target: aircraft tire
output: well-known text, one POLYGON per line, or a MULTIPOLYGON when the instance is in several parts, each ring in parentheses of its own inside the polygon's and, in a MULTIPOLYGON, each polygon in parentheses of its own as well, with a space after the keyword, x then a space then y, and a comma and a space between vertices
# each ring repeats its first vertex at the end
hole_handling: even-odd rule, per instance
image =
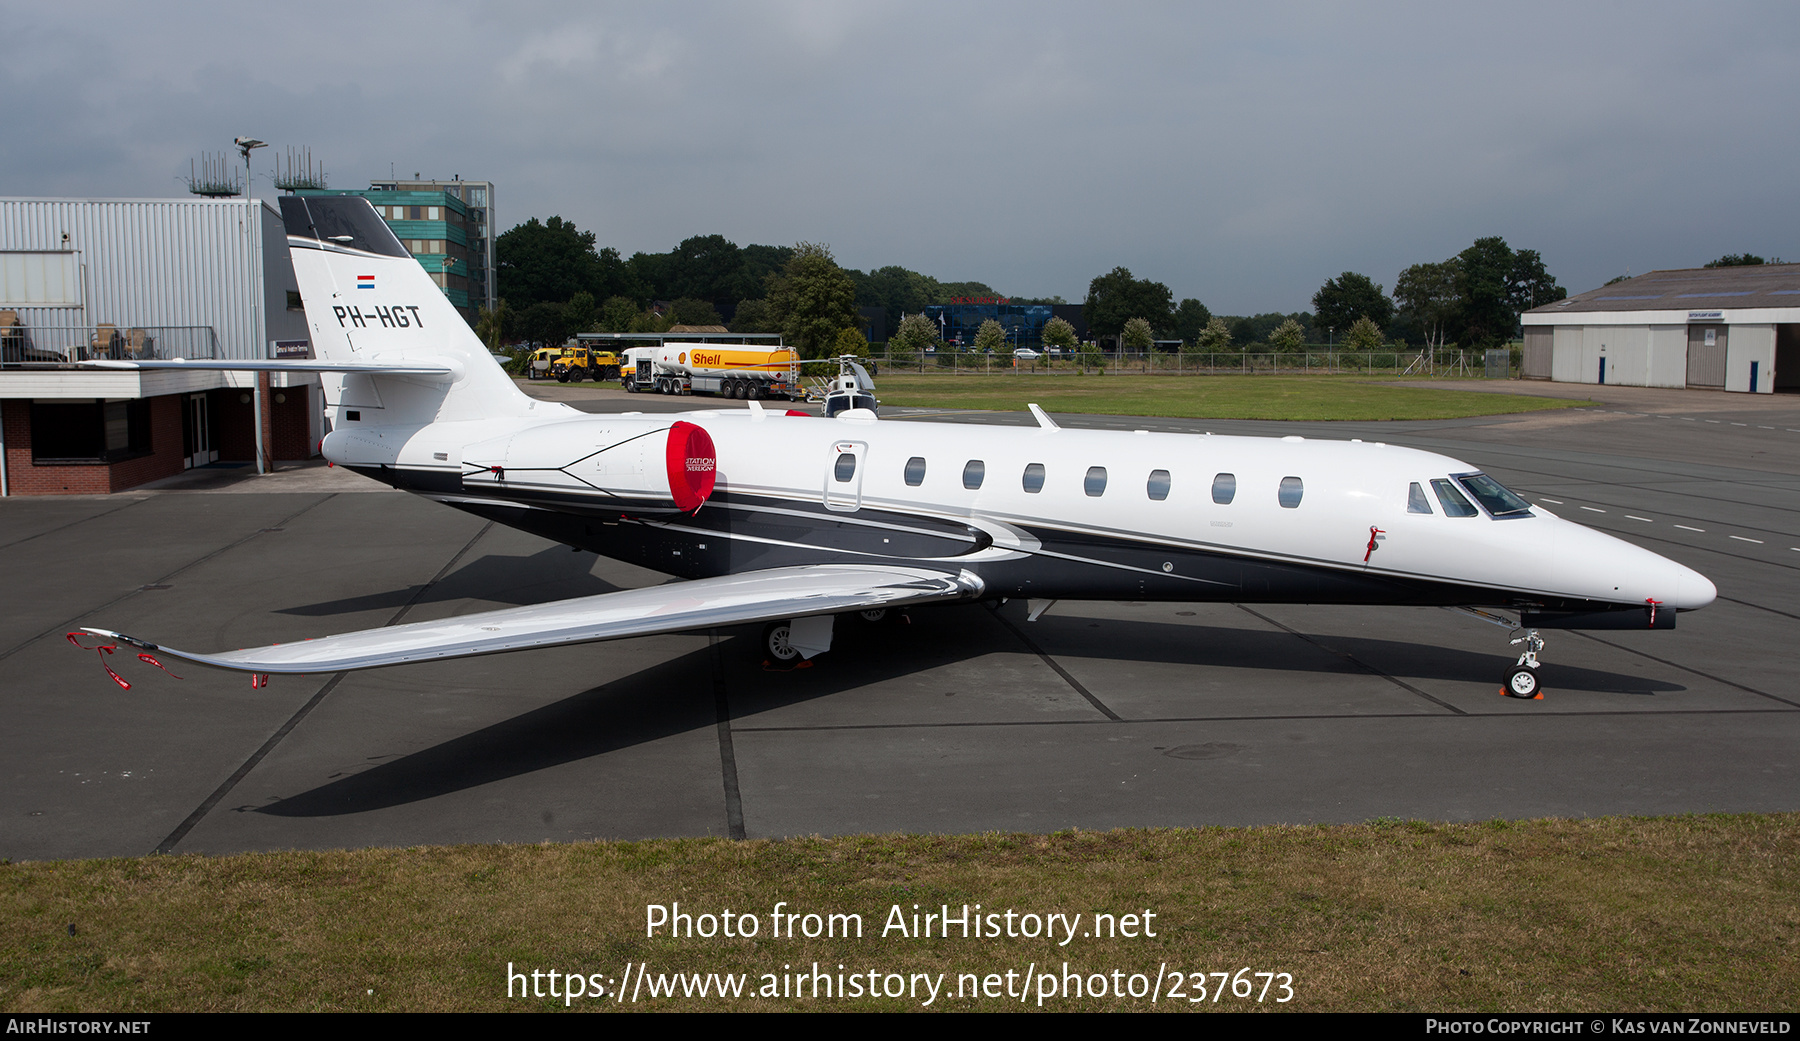
POLYGON ((887 621, 890 613, 886 607, 856 611, 854 616, 867 625, 878 625, 887 621))
POLYGON ((1512 670, 1508 675, 1503 693, 1508 696, 1527 700, 1536 698, 1539 693, 1539 682, 1535 670, 1525 666, 1519 666, 1512 670))
POLYGON ((784 664, 793 662, 800 657, 800 652, 790 643, 791 631, 791 624, 788 620, 769 623, 763 630, 763 646, 770 659, 777 663, 784 664))

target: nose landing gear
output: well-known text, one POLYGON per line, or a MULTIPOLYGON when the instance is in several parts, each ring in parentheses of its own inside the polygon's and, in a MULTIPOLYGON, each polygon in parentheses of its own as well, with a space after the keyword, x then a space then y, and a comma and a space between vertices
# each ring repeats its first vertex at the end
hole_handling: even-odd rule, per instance
POLYGON ((1537 654, 1546 646, 1537 629, 1523 627, 1512 621, 1478 608, 1458 606, 1455 610, 1491 624, 1515 631, 1523 630, 1524 634, 1510 640, 1513 645, 1524 644, 1524 649, 1512 669, 1508 672, 1503 685, 1498 692, 1504 696, 1527 700, 1543 700, 1537 672, 1540 665, 1537 654))
POLYGON ((1525 644, 1525 649, 1508 675, 1506 682, 1500 693, 1506 696, 1529 700, 1541 700, 1543 696, 1540 689, 1537 674, 1539 666, 1537 655, 1544 647, 1544 642, 1535 629, 1527 629, 1525 635, 1511 640, 1512 645, 1525 644))

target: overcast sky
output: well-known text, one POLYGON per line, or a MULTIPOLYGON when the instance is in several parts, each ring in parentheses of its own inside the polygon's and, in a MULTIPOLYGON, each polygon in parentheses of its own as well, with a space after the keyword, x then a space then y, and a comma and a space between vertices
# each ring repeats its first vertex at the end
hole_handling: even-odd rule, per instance
POLYGON ((1404 266, 1449 257, 1484 235, 1541 252, 1551 273, 1573 293, 1623 273, 1698 265, 1729 251, 1800 258, 1793 236, 1800 217, 1800 4, 1422 4, 686 3, 49 3, 0 0, 7 41, 0 74, 0 195, 149 197, 183 195, 190 160, 248 134, 272 145, 256 155, 256 193, 269 198, 274 152, 307 145, 337 187, 360 188, 393 172, 496 181, 499 227, 558 213, 622 252, 666 251, 690 235, 720 233, 738 243, 827 242, 845 267, 907 266, 945 280, 979 279, 1010 295, 1084 298, 1089 279, 1121 264, 1221 313, 1306 310, 1323 280, 1353 269, 1391 289, 1404 266))

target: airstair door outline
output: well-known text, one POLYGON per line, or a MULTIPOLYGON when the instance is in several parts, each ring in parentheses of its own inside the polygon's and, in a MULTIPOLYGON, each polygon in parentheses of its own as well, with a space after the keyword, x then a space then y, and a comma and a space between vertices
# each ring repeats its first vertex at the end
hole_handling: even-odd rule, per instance
POLYGON ((828 456, 824 482, 823 502, 829 510, 844 512, 854 512, 860 508, 862 479, 866 466, 867 443, 854 441, 839 441, 832 444, 828 456))

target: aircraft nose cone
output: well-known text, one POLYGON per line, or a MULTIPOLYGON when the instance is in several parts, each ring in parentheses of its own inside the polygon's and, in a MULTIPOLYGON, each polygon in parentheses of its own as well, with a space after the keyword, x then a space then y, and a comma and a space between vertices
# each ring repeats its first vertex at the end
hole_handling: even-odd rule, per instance
POLYGON ((1676 583, 1677 594, 1675 604, 1678 609, 1689 610, 1704 607, 1713 602, 1717 595, 1716 586, 1709 579, 1695 571, 1679 564, 1674 564, 1678 572, 1676 583))
POLYGON ((1717 592, 1712 582, 1695 570, 1621 539, 1566 521, 1555 527, 1552 561, 1562 588, 1586 598, 1617 603, 1643 603, 1650 600, 1685 611, 1703 607, 1715 600, 1717 592))

